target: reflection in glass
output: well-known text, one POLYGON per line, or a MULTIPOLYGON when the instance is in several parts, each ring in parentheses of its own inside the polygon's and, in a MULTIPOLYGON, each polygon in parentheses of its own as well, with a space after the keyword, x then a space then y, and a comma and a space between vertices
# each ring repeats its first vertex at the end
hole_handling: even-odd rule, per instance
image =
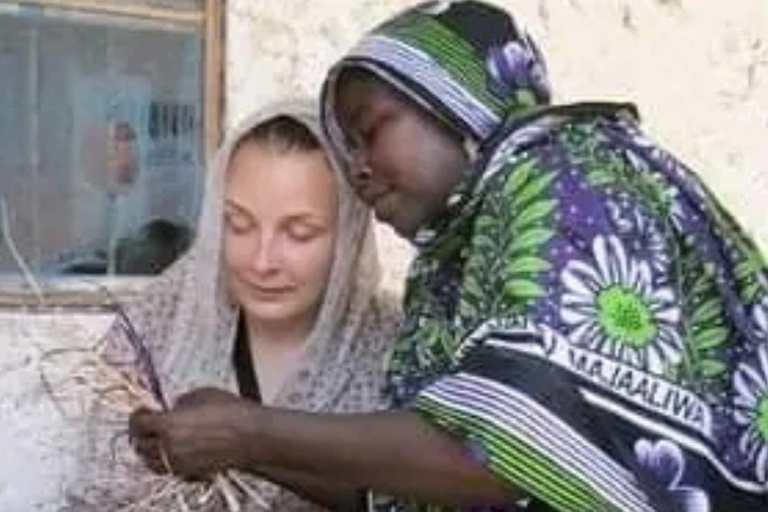
MULTIPOLYGON (((91 14, 80 16, 48 9, 23 9, 15 11, 0 11, 0 194, 8 205, 11 233, 20 253, 37 276, 118 273, 129 267, 131 273, 155 273, 159 267, 149 260, 144 267, 134 260, 148 246, 167 261, 168 251, 184 249, 194 228, 203 176, 202 103, 202 36, 198 28, 91 14), (135 258, 130 264, 118 260, 125 253, 135 258)), ((20 274, 6 244, 0 243, 0 278, 20 274)))

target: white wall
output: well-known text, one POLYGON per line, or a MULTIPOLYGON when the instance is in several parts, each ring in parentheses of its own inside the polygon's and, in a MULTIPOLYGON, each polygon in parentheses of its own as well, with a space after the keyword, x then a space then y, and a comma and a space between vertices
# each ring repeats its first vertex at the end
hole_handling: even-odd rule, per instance
MULTIPOLYGON (((0 510, 11 512, 56 512, 61 509, 62 490, 68 479, 74 476, 76 425, 66 418, 50 398, 50 390, 43 385, 40 372, 45 372, 52 382, 65 377, 66 365, 40 365, 43 359, 47 359, 53 350, 92 346, 109 324, 110 316, 100 314, 27 314, 5 310, 0 313, 0 439, 0 510)), ((60 356, 57 361, 72 360, 76 353, 71 356, 60 356)), ((74 402, 77 397, 69 396, 74 402)))
MULTIPOLYGON (((599 99, 632 100, 639 105, 648 130, 698 171, 727 206, 768 251, 768 216, 764 212, 768 197, 768 31, 768 2, 762 0, 527 0, 509 0, 496 2, 514 10, 541 42, 548 59, 554 89, 559 100, 599 99)), ((369 27, 414 1, 392 0, 229 0, 227 53, 227 125, 232 125, 257 106, 286 94, 317 94, 325 69, 369 27)), ((407 252, 403 243, 386 238, 390 284, 400 280, 407 252)))

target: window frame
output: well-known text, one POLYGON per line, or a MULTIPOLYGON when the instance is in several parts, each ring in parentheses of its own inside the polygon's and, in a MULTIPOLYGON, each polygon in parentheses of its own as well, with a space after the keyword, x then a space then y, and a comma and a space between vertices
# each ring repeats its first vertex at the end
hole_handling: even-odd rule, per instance
MULTIPOLYGON (((221 140, 224 108, 224 42, 226 15, 226 0, 204 0, 199 8, 176 8, 126 4, 112 4, 98 0, 12 0, 9 6, 51 8, 73 11, 89 15, 107 15, 198 27, 203 37, 202 72, 203 118, 203 162, 210 162, 221 140)), ((152 276, 63 276, 40 286, 31 275, 20 272, 25 275, 0 280, 0 309, 21 307, 66 308, 100 307, 136 295, 152 280, 152 276)), ((207 172, 207 164, 203 171, 207 172)))

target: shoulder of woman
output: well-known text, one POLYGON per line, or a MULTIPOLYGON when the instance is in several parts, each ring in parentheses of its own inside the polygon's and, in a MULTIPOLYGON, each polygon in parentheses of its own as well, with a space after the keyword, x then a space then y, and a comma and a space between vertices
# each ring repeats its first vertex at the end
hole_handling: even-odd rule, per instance
POLYGON ((381 288, 372 296, 372 305, 373 315, 379 322, 383 323, 392 324, 395 329, 402 323, 403 316, 402 299, 396 292, 387 289, 381 288))
POLYGON ((395 344, 399 330, 403 322, 403 315, 399 297, 391 292, 383 290, 372 295, 370 305, 362 319, 356 339, 359 341, 358 350, 370 351, 378 353, 395 344))

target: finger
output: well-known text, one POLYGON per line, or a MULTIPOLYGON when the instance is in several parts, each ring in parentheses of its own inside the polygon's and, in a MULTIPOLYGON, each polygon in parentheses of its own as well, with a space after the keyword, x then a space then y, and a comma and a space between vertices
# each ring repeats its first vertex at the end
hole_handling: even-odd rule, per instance
POLYGON ((150 437, 161 437, 163 430, 163 420, 162 413, 155 412, 145 408, 141 408, 133 412, 129 419, 129 433, 131 438, 150 437))
POLYGON ((181 395, 176 402, 174 408, 195 406, 196 405, 202 405, 212 401, 216 401, 228 396, 229 394, 219 389, 211 387, 202 387, 181 395))
POLYGON ((188 472, 184 474, 179 474, 180 478, 185 481, 191 483, 206 483, 211 484, 214 480, 214 475, 200 471, 194 472, 188 472))
POLYGON ((173 408, 174 410, 183 407, 191 406, 205 401, 205 393, 200 390, 195 390, 184 394, 179 397, 174 404, 173 408))
POLYGON ((153 437, 136 437, 131 439, 131 445, 136 453, 143 458, 157 458, 159 455, 159 438, 153 437))
POLYGON ((173 472, 164 450, 161 440, 157 438, 149 438, 145 437, 135 439, 133 445, 136 452, 148 468, 154 472, 162 474, 173 472))
POLYGON ((158 451, 159 453, 160 462, 162 466, 162 471, 169 474, 173 474, 175 473, 168 450, 165 449, 165 445, 161 444, 160 443, 158 451))
POLYGON ((145 466, 151 471, 159 475, 173 474, 172 467, 169 471, 169 467, 165 461, 159 458, 153 458, 151 459, 142 459, 145 466))
POLYGON ((145 437, 143 438, 135 438, 132 443, 135 452, 145 461, 154 460, 159 460, 160 456, 160 442, 158 438, 149 438, 145 437))

